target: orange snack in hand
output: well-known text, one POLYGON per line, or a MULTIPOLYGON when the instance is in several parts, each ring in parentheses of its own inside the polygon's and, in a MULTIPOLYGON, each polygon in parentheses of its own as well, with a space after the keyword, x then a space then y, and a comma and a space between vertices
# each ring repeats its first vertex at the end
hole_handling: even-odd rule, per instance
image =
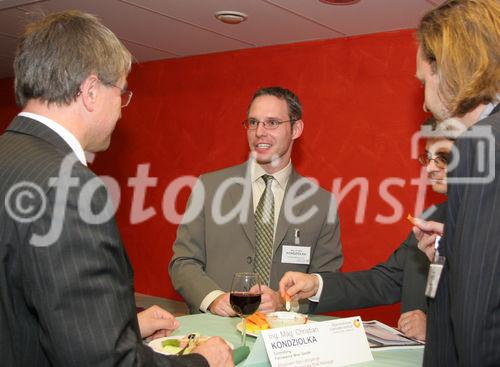
POLYGON ((416 225, 415 218, 410 214, 408 214, 406 219, 413 225, 416 225))

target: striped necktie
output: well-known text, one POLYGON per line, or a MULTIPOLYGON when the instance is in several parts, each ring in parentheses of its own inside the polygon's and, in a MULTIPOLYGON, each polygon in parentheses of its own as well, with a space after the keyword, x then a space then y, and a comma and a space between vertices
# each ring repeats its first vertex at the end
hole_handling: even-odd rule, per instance
POLYGON ((256 253, 254 265, 254 271, 258 273, 261 278, 262 284, 269 285, 272 256, 274 229, 274 196, 271 188, 274 177, 270 175, 263 175, 262 178, 264 180, 266 187, 260 199, 255 212, 256 240, 256 253))

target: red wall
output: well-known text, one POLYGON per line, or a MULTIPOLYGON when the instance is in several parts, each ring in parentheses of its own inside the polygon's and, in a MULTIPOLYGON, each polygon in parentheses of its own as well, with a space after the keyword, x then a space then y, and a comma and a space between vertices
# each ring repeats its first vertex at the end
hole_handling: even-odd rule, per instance
MULTIPOLYGON (((305 130, 294 150, 293 161, 301 174, 317 178, 322 186, 331 191, 333 178, 342 178, 342 187, 357 176, 369 178, 369 193, 363 224, 355 223, 357 189, 347 195, 340 207, 341 233, 345 256, 344 271, 365 269, 387 258, 406 236, 411 227, 402 219, 392 224, 380 224, 375 221, 376 214, 391 215, 394 209, 377 193, 380 183, 388 177, 398 177, 405 181, 404 187, 390 186, 390 193, 403 204, 403 213, 414 212, 417 187, 410 185, 410 180, 419 176, 418 162, 410 160, 410 138, 425 117, 422 111, 423 91, 414 77, 416 44, 412 31, 401 31, 358 37, 278 46, 145 63, 134 66, 128 80, 134 96, 130 105, 126 108, 114 134, 111 147, 107 152, 98 154, 91 168, 100 174, 111 176, 120 182, 122 198, 117 216, 124 242, 135 270, 136 290, 143 293, 180 299, 173 289, 168 276, 167 265, 171 255, 176 226, 164 218, 161 207, 163 193, 172 180, 183 175, 193 175, 239 163, 247 159, 248 149, 244 131, 240 123, 244 119, 249 99, 256 89, 263 86, 280 85, 295 91, 303 103, 305 130), (138 164, 150 163, 149 176, 158 178, 157 186, 147 190, 145 207, 153 207, 157 214, 141 224, 130 224, 132 188, 127 186, 128 178, 135 176, 138 164)), ((12 95, 12 79, 0 80, 0 113, 2 124, 6 124, 16 112, 12 95)), ((336 314, 347 315, 359 314, 366 319, 376 318, 394 325, 399 315, 398 305, 336 314)), ((183 210, 188 191, 183 189, 177 203, 178 210, 183 210)), ((428 194, 428 201, 439 201, 444 198, 428 194)))

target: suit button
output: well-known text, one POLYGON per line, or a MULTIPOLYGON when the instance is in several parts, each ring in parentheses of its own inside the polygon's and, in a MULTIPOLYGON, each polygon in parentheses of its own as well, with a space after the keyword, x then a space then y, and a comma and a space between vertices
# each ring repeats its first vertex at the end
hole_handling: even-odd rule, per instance
POLYGON ((246 259, 247 263, 250 264, 252 263, 252 257, 248 256, 246 259))

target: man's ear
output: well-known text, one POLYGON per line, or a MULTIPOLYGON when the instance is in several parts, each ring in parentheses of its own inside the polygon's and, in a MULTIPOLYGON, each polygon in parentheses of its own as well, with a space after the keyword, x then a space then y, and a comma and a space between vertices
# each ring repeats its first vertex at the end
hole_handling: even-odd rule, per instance
POLYGON ((80 93, 83 103, 85 107, 88 111, 92 112, 94 111, 98 93, 99 88, 101 83, 99 79, 96 75, 90 75, 83 81, 80 87, 80 93))
POLYGON ((302 120, 296 120, 292 126, 292 139, 296 139, 301 136, 302 133, 304 128, 304 124, 302 120))

